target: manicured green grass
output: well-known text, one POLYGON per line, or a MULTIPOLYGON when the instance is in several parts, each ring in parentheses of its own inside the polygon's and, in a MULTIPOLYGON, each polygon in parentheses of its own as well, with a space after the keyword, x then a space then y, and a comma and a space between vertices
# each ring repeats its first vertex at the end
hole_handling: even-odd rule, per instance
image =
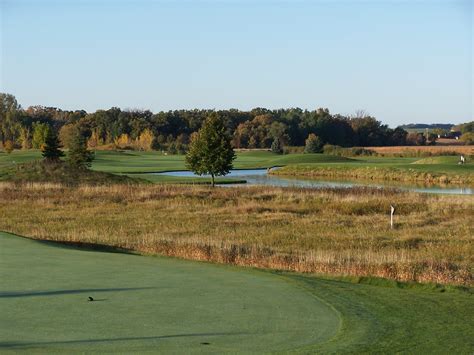
POLYGON ((0 335, 0 351, 13 350, 52 352, 134 352, 151 351, 163 353, 269 351, 285 351, 326 341, 336 334, 340 323, 338 315, 332 308, 303 289, 279 277, 263 272, 160 257, 152 257, 78 250, 26 239, 0 233, 1 273, 0 312, 2 316, 0 335), (89 295, 97 301, 88 302, 89 295))
MULTIPOLYGON (((119 173, 140 173, 169 171, 186 170, 184 155, 164 155, 158 152, 131 152, 127 151, 123 152, 97 151, 95 160, 93 163, 93 169, 103 171, 119 173)), ((351 161, 351 159, 341 157, 318 154, 302 154, 280 155, 269 152, 261 151, 243 152, 237 153, 237 158, 234 163, 235 169, 258 168, 265 168, 300 163, 338 163, 351 161)))
POLYGON ((472 353, 474 332, 472 292, 440 287, 430 291, 418 286, 398 288, 378 279, 364 279, 364 282, 381 283, 381 286, 305 276, 298 274, 269 272, 166 258, 88 251, 25 239, 0 232, 0 272, 2 283, 0 294, 0 311, 2 318, 0 333, 0 351, 57 352, 175 352, 218 353, 233 352, 357 353, 366 352, 391 353, 472 353), (96 301, 87 302, 89 295, 96 301))
MULTIPOLYGON (((264 168, 276 166, 288 166, 280 172, 292 175, 302 175, 311 170, 329 169, 341 176, 348 172, 347 178, 358 178, 348 173, 357 169, 372 169, 369 173, 371 177, 394 175, 406 172, 407 178, 415 174, 433 174, 437 176, 446 175, 452 177, 461 176, 461 180, 474 175, 474 161, 464 165, 457 164, 458 157, 408 158, 384 157, 370 157, 348 158, 319 154, 298 154, 280 155, 265 151, 238 152, 234 165, 235 169, 264 168), (378 168, 378 172, 373 170, 378 168)), ((117 151, 97 151, 92 167, 93 170, 115 173, 130 174, 185 170, 185 155, 165 155, 159 152, 117 151)), ((10 155, 0 152, 0 175, 7 168, 19 163, 39 158, 41 154, 37 151, 15 151, 10 155)), ((178 177, 170 177, 146 175, 142 178, 155 182, 195 183, 202 182, 201 180, 178 177)))

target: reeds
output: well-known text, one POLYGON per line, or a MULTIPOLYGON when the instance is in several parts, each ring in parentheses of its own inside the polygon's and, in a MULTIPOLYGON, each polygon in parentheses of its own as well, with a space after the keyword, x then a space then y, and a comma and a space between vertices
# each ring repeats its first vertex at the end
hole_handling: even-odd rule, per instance
POLYGON ((336 275, 377 276, 404 281, 413 281, 473 285, 474 237, 474 200, 472 196, 437 196, 367 188, 313 190, 292 188, 287 189, 264 187, 211 188, 196 186, 145 185, 82 186, 71 188, 56 184, 14 184, 2 183, 0 187, 0 229, 34 238, 76 243, 89 243, 133 250, 146 254, 159 254, 190 259, 257 267, 336 275), (389 204, 396 206, 396 229, 389 229, 389 204))

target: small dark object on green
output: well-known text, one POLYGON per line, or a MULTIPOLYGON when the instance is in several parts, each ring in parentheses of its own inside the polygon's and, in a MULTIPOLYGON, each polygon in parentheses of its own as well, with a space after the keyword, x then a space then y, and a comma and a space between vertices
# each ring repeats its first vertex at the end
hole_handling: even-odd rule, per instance
POLYGON ((94 299, 93 298, 89 296, 88 299, 88 301, 94 301, 94 299))

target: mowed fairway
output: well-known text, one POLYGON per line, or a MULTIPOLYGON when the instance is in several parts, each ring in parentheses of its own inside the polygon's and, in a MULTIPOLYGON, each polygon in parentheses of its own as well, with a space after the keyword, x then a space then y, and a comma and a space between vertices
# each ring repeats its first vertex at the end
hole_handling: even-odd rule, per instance
POLYGON ((284 278, 269 273, 159 257, 145 257, 120 253, 85 251, 27 239, 0 232, 0 276, 1 281, 0 302, 1 325, 0 332, 0 351, 83 352, 93 351, 132 352, 154 351, 167 352, 199 352, 286 351, 327 341, 336 334, 340 326, 340 319, 336 312, 309 292, 284 278), (89 303, 88 296, 96 300, 89 303))

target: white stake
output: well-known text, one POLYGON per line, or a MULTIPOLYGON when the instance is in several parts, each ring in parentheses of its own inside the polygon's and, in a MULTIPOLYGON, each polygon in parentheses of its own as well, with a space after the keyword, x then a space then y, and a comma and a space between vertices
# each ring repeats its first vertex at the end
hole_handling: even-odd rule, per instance
POLYGON ((390 208, 391 206, 391 210, 390 219, 391 229, 393 229, 393 217, 395 209, 394 206, 391 205, 390 208))

